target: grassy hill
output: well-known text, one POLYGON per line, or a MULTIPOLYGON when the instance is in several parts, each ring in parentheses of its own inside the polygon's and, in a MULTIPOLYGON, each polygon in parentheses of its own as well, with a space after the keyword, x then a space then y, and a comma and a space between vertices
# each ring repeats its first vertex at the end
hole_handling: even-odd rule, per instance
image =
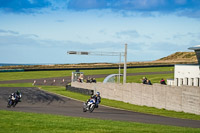
POLYGON ((197 60, 195 52, 177 52, 175 53, 170 55, 166 57, 164 57, 156 61, 178 61, 181 62, 179 61, 188 62, 197 62, 197 60))

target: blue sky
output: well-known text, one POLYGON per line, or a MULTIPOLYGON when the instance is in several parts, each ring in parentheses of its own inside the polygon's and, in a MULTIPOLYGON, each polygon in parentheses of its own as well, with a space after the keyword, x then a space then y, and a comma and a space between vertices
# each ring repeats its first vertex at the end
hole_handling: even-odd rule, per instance
POLYGON ((119 57, 96 56, 87 56, 67 55, 66 52, 71 50, 78 51, 84 51, 117 52, 124 52, 124 43, 128 43, 128 61, 146 61, 159 59, 175 52, 182 51, 188 51, 187 48, 196 45, 200 45, 200 0, 0 0, 0 63, 77 63, 100 62, 111 62, 116 63, 119 61, 119 57))

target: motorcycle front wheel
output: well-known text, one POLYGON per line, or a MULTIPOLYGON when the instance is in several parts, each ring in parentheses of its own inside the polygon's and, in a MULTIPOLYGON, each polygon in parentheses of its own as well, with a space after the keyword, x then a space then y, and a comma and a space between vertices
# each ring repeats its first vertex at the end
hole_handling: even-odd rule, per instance
POLYGON ((12 105, 12 100, 9 100, 7 106, 9 109, 12 105))
POLYGON ((96 105, 92 104, 89 109, 90 111, 90 113, 92 113, 95 107, 95 106, 96 105))
POLYGON ((83 105, 83 112, 86 112, 87 110, 87 106, 85 102, 83 105))

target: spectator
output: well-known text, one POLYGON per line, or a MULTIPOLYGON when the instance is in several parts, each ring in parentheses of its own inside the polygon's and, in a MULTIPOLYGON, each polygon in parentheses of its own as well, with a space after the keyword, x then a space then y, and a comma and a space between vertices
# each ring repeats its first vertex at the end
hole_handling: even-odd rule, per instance
POLYGON ((79 79, 81 83, 83 83, 84 77, 84 75, 82 74, 80 74, 79 79))
POLYGON ((152 85, 151 81, 147 79, 147 83, 145 84, 149 85, 152 85))
POLYGON ((88 77, 86 83, 90 83, 91 81, 90 82, 90 77, 88 77))
POLYGON ((166 83, 164 79, 162 78, 160 82, 160 84, 166 85, 166 83))
POLYGON ((81 79, 79 78, 76 80, 79 82, 81 82, 81 79))
POLYGON ((143 84, 147 84, 147 78, 145 77, 143 77, 142 82, 143 84))
POLYGON ((94 78, 92 78, 92 82, 95 83, 96 83, 96 79, 94 78))

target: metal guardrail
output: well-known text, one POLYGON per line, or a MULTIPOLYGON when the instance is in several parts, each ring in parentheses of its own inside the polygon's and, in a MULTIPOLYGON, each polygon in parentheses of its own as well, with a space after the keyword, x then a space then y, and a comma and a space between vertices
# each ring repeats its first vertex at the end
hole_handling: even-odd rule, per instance
POLYGON ((23 72, 25 70, 23 69, 0 69, 0 72, 23 72))

